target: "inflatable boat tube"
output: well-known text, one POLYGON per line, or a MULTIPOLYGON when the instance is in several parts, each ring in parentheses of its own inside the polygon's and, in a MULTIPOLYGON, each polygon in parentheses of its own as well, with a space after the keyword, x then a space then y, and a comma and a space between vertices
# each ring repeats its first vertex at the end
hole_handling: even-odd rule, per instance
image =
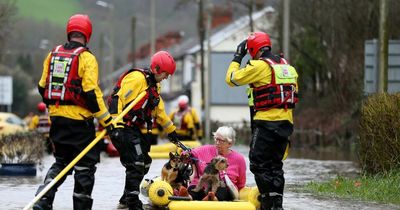
POLYGON ((170 199, 173 197, 173 190, 171 186, 166 182, 159 179, 155 179, 150 182, 142 183, 141 192, 145 195, 147 194, 151 203, 156 206, 168 206, 168 210, 221 210, 225 209, 234 210, 254 210, 260 205, 258 199, 259 193, 257 187, 246 187, 240 190, 239 195, 240 200, 236 201, 208 201, 174 200, 170 199), (148 191, 144 194, 143 191, 148 191))
MULTIPOLYGON (((164 144, 156 145, 152 145, 149 154, 152 159, 169 159, 169 152, 173 152, 174 153, 178 151, 178 147, 175 144, 171 143, 166 143, 164 144)), ((107 143, 106 152, 110 157, 115 157, 120 156, 118 152, 111 142, 107 143)), ((203 145, 198 141, 181 141, 186 147, 193 148, 203 145)))

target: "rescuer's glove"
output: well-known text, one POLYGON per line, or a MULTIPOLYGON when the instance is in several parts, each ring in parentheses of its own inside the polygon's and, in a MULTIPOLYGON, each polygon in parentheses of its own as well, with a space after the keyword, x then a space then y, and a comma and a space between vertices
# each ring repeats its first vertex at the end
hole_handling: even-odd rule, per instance
POLYGON ((232 61, 238 62, 240 64, 243 58, 247 53, 247 49, 246 46, 247 40, 245 40, 241 42, 237 47, 237 49, 234 55, 234 57, 232 61))

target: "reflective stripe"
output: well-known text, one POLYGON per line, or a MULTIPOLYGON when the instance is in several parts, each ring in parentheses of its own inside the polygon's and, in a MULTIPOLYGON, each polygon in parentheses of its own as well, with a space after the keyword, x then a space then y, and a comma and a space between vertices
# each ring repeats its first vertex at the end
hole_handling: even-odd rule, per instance
POLYGON ((136 144, 135 147, 135 149, 137 153, 137 155, 142 155, 143 153, 141 149, 141 148, 140 144, 136 144))
POLYGON ((83 47, 77 47, 79 48, 75 48, 77 49, 73 51, 73 54, 76 54, 78 51, 83 49, 83 47))
POLYGON ((167 122, 165 125, 161 126, 165 129, 169 127, 169 126, 173 124, 172 121, 167 122))
POLYGON ((91 168, 87 167, 79 166, 74 166, 74 169, 80 171, 84 170, 88 170, 91 168))
POLYGON ((73 197, 80 198, 87 198, 91 199, 93 198, 89 195, 76 193, 74 191, 73 196, 73 197))
POLYGON ((269 62, 268 63, 272 64, 270 65, 276 64, 276 62, 269 58, 268 58, 265 60, 269 62))
POLYGON ((145 165, 144 162, 135 162, 134 164, 136 165, 143 166, 145 165))
POLYGON ((58 45, 55 50, 55 52, 58 52, 59 48, 63 45, 58 45))
POLYGON ((146 99, 143 104, 141 108, 144 109, 148 102, 148 99, 146 99))
POLYGON ((270 197, 275 196, 283 196, 283 195, 276 192, 269 192, 269 195, 270 197))
POLYGON ((99 120, 103 120, 105 118, 109 115, 109 113, 107 110, 105 113, 99 116, 99 120))
POLYGON ((150 164, 146 164, 145 167, 146 168, 150 168, 151 164, 150 162, 150 164))
POLYGON ((128 90, 128 91, 124 96, 126 99, 132 92, 132 90, 128 90))
POLYGON ((236 86, 241 86, 238 84, 237 83, 233 78, 234 76, 234 72, 231 73, 230 82, 236 86))

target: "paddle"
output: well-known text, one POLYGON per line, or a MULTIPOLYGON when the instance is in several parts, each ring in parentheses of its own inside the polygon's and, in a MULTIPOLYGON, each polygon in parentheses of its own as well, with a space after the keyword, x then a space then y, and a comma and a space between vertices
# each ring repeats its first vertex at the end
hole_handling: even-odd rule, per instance
MULTIPOLYGON (((106 132, 105 128, 86 148, 61 171, 39 194, 29 203, 25 206, 23 210, 27 210, 31 207, 58 182, 75 164, 92 148, 105 136, 106 132)), ((123 110, 122 113, 117 116, 112 122, 115 126, 115 123, 122 119, 146 94, 146 90, 138 95, 139 96, 123 110)), ((181 144, 184 146, 182 143, 181 144)))

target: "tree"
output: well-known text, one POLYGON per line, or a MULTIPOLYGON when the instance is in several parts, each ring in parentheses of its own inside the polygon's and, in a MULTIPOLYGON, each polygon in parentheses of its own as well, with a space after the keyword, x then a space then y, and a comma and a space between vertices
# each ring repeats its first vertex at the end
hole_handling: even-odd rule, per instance
POLYGON ((4 52, 3 52, 5 48, 4 45, 7 40, 9 34, 10 34, 12 27, 12 17, 16 14, 16 10, 15 3, 14 1, 5 0, 0 2, 0 62, 4 52))

